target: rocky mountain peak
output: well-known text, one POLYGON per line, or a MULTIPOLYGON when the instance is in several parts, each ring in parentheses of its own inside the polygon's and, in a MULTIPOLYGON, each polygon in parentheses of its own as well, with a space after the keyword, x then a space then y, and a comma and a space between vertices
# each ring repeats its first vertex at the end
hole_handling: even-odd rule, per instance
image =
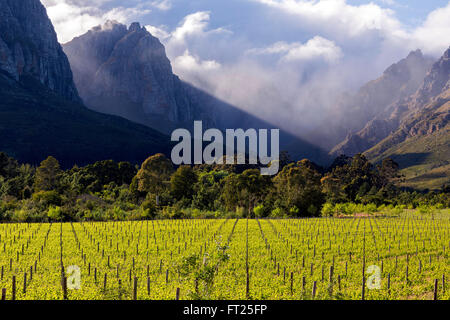
POLYGON ((143 29, 145 28, 143 28, 141 29, 140 23, 138 22, 135 22, 131 23, 131 24, 129 28, 129 32, 133 32, 142 30, 143 29))
POLYGON ((58 42, 53 26, 47 15, 45 7, 37 0, 0 0, 0 69, 14 79, 21 82, 32 80, 38 82, 66 99, 77 102, 81 102, 73 80, 71 69, 67 58, 58 42))
POLYGON ((434 63, 431 69, 424 79, 422 87, 418 91, 415 97, 418 104, 422 104, 427 102, 431 98, 438 95, 445 90, 450 87, 450 47, 438 61, 434 63))
MULTIPOLYGON (((165 120, 175 123, 192 119, 194 112, 192 104, 186 96, 184 85, 173 73, 170 62, 166 55, 164 46, 143 27, 137 22, 132 23, 129 27, 109 20, 104 26, 98 27, 64 45, 64 49, 68 56, 75 76, 75 81, 81 95, 89 107, 97 111, 119 115, 158 128, 165 120), (148 123, 145 119, 159 119, 148 123)), ((168 126, 162 125, 166 130, 168 126)))

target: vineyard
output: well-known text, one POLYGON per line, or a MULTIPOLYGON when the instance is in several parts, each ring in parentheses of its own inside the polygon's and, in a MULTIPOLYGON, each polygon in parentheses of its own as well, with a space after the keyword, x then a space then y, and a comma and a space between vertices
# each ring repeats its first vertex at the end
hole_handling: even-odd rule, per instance
POLYGON ((360 300, 405 299, 450 300, 448 284, 450 239, 450 216, 444 212, 427 215, 410 212, 397 217, 318 218, 275 220, 226 219, 218 220, 163 220, 124 222, 45 223, 29 224, 0 224, 0 263, 1 271, 0 286, 3 300, 42 300, 65 299, 71 300, 150 299, 154 300, 177 299, 269 299, 273 300, 348 299, 360 300))

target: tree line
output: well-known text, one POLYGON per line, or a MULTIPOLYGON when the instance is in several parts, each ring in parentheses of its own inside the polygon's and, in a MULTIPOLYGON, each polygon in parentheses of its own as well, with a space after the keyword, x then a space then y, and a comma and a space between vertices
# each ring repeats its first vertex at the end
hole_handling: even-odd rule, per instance
POLYGON ((398 164, 390 158, 375 166, 360 154, 351 157, 339 156, 329 168, 323 168, 306 159, 296 162, 290 160, 285 152, 280 159, 280 172, 273 177, 261 175, 259 169, 250 165, 202 165, 174 167, 171 161, 162 154, 152 155, 139 166, 127 162, 101 161, 82 167, 75 166, 67 170, 61 169, 58 160, 50 156, 37 167, 20 163, 4 153, 0 153, 0 220, 22 222, 59 221, 93 221, 171 218, 254 217, 311 217, 336 215, 361 211, 375 212, 380 208, 422 208, 429 205, 438 208, 450 208, 450 186, 444 186, 440 192, 421 192, 397 188, 395 183, 400 178, 398 164))

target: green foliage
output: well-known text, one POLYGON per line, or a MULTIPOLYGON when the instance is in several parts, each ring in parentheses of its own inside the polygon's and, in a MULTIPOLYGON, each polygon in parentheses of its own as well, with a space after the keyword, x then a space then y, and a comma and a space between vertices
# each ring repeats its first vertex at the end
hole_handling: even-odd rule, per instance
POLYGON ((48 218, 52 221, 58 221, 62 220, 62 212, 61 207, 55 206, 57 207, 50 207, 47 214, 48 218))
POLYGON ((57 159, 49 157, 36 169, 26 164, 22 164, 0 152, 0 221, 32 222, 47 221, 49 210, 61 210, 58 219, 65 221, 90 221, 211 218, 266 218, 309 217, 366 214, 397 216, 402 214, 405 209, 416 210, 424 215, 432 215, 442 209, 450 207, 450 191, 448 187, 439 192, 420 192, 412 190, 402 190, 395 186, 397 167, 395 162, 388 159, 375 168, 361 154, 354 157, 339 157, 327 172, 306 159, 295 163, 285 161, 282 170, 274 177, 260 175, 259 169, 235 166, 181 166, 174 171, 171 163, 162 153, 149 157, 142 165, 139 171, 131 163, 107 160, 80 167, 76 166, 68 170, 60 170, 57 159))
POLYGON ((145 195, 149 193, 157 194, 158 195, 164 192, 167 187, 168 182, 173 171, 173 167, 171 161, 162 154, 157 154, 148 158, 143 162, 141 167, 137 174, 133 179, 134 180, 131 184, 131 192, 136 195, 142 194, 145 195))
POLYGON ((37 191, 49 191, 54 190, 60 185, 59 182, 60 175, 62 174, 59 163, 53 156, 49 156, 46 160, 42 161, 40 166, 37 168, 35 177, 34 188, 37 191))
POLYGON ((255 216, 255 217, 260 218, 264 216, 265 209, 263 204, 257 206, 253 209, 255 216))
POLYGON ((176 171, 171 177, 170 182, 170 190, 171 194, 175 200, 180 200, 184 198, 185 199, 191 200, 194 195, 194 186, 197 181, 197 175, 190 166, 180 166, 176 171))
POLYGON ((324 202, 324 198, 320 181, 321 175, 312 163, 307 160, 303 160, 298 162, 287 165, 283 169, 274 179, 276 206, 282 208, 292 216, 296 217, 302 215, 313 216, 317 216, 324 202))
POLYGON ((43 207, 47 207, 53 205, 53 206, 57 206, 61 205, 62 201, 62 197, 57 191, 53 190, 49 191, 41 191, 34 193, 32 197, 35 202, 40 204, 43 207))

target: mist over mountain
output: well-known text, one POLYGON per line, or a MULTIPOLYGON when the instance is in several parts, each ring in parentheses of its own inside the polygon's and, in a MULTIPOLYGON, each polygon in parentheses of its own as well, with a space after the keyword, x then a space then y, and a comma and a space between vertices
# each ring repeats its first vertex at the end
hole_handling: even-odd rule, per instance
MULTIPOLYGON (((202 120, 204 128, 217 128, 222 130, 240 128, 246 129, 251 128, 275 128, 276 126, 227 103, 222 101, 182 80, 173 73, 171 63, 166 55, 165 49, 161 42, 138 23, 132 23, 129 27, 113 21, 108 21, 104 25, 96 27, 84 34, 63 45, 65 51, 68 56, 74 75, 75 82, 83 99, 88 107, 99 112, 121 116, 159 130, 167 135, 176 128, 192 128, 194 120, 202 120)), ((329 160, 327 153, 314 145, 282 130, 280 136, 281 149, 289 151, 294 158, 309 158, 322 164, 327 164, 329 160)))
POLYGON ((332 148, 331 154, 337 156, 341 154, 345 154, 351 156, 357 153, 363 152, 387 136, 396 125, 395 121, 389 121, 385 122, 381 121, 377 117, 385 111, 392 104, 398 101, 406 98, 418 90, 431 66, 434 60, 424 56, 420 50, 417 50, 412 52, 404 59, 392 65, 384 71, 383 75, 377 79, 369 82, 359 89, 355 95, 345 96, 339 101, 337 109, 341 112, 333 116, 339 118, 334 122, 337 123, 335 137, 346 136, 342 141, 332 148))
POLYGON ((429 181, 435 181, 433 187, 447 183, 450 179, 450 47, 444 54, 432 67, 418 90, 408 98, 394 105, 385 112, 386 118, 380 118, 379 122, 394 125, 392 131, 381 141, 364 153, 375 162, 387 157, 395 159, 405 170, 406 177, 411 186, 426 187, 429 181))
POLYGON ((201 119, 208 125, 213 125, 211 118, 213 110, 195 105, 187 92, 187 86, 177 77, 173 75, 170 62, 166 56, 164 47, 158 40, 137 23, 133 23, 130 27, 114 22, 108 21, 103 25, 96 28, 64 45, 64 49, 68 56, 74 73, 75 82, 85 102, 89 108, 100 112, 122 116, 131 120, 148 125, 168 133, 180 124, 197 119, 201 119))

